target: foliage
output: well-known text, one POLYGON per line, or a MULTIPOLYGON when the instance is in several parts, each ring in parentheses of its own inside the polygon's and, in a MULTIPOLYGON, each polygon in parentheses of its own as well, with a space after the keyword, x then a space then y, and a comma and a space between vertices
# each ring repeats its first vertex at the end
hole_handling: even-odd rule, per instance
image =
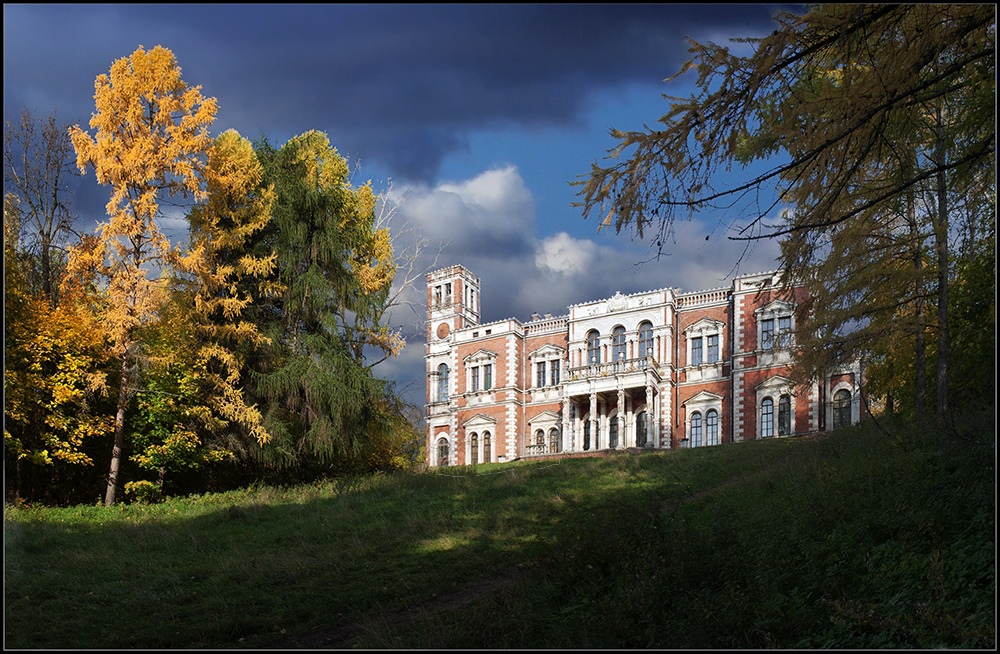
POLYGON ((111 360, 107 352, 107 334, 100 319, 101 298, 73 279, 65 279, 59 304, 54 306, 42 293, 31 293, 26 284, 22 261, 17 255, 17 218, 8 214, 5 218, 5 278, 4 447, 8 472, 14 473, 8 484, 8 493, 22 493, 22 475, 27 475, 26 466, 56 467, 93 465, 91 442, 109 434, 111 422, 103 402, 111 373, 111 360))
POLYGON ((248 316, 255 298, 274 297, 284 289, 274 277, 277 255, 272 251, 257 256, 247 250, 250 239, 270 223, 274 199, 273 186, 263 186, 263 171, 250 142, 229 129, 216 140, 209 154, 206 176, 208 200, 193 208, 189 215, 192 235, 191 251, 180 264, 188 274, 186 291, 194 296, 188 317, 194 327, 188 337, 197 348, 193 360, 204 383, 202 390, 208 404, 220 421, 215 431, 236 424, 261 446, 271 439, 263 424, 263 416, 255 405, 247 405, 242 380, 248 354, 271 341, 248 316))
POLYGON ((995 460, 990 415, 961 426, 964 444, 903 423, 868 424, 834 433, 656 453, 459 467, 418 475, 367 475, 283 488, 259 486, 226 493, 176 498, 152 505, 51 509, 6 507, 5 516, 5 611, 8 648, 213 648, 512 649, 646 649, 995 648, 995 460), (134 611, 155 602, 156 612, 134 611))
POLYGON ((105 503, 115 503, 118 473, 124 444, 125 416, 133 381, 136 329, 153 320, 165 294, 162 280, 148 277, 157 268, 177 263, 177 258, 159 224, 161 196, 182 194, 204 199, 201 177, 204 156, 211 143, 207 130, 216 114, 216 99, 203 97, 199 87, 189 87, 182 79, 173 53, 160 45, 147 52, 140 46, 130 57, 114 61, 109 74, 98 75, 95 82, 95 109, 90 125, 95 131, 94 137, 75 125, 69 130, 81 172, 93 166, 99 184, 111 185, 111 198, 107 205, 108 221, 98 226, 98 240, 93 248, 71 248, 69 269, 75 273, 97 274, 106 279, 107 308, 105 319, 121 369, 112 454, 105 503))
POLYGON ((696 93, 689 98, 668 98, 671 107, 656 129, 636 132, 611 131, 619 143, 610 153, 610 165, 593 165, 589 176, 578 182, 585 215, 599 209, 603 227, 633 228, 640 236, 653 227, 661 244, 682 212, 720 207, 734 211, 722 220, 736 225, 736 239, 782 237, 782 264, 787 282, 809 284, 815 300, 804 308, 797 341, 802 351, 797 363, 801 377, 810 377, 844 362, 869 356, 879 343, 913 339, 920 359, 924 334, 935 337, 938 418, 946 415, 950 343, 948 284, 953 273, 949 251, 953 213, 971 198, 984 198, 986 207, 964 212, 972 226, 995 211, 995 8, 983 5, 814 5, 804 14, 778 13, 776 31, 763 39, 737 39, 753 51, 743 57, 720 45, 692 43, 693 59, 678 72, 696 71, 696 93), (768 166, 762 174, 717 190, 717 172, 761 162, 768 166))
POLYGON ((386 298, 395 270, 387 231, 374 227, 375 199, 369 184, 354 189, 349 181, 347 161, 332 147, 324 134, 312 131, 292 139, 278 150, 265 141, 256 147, 268 184, 273 184, 276 195, 272 223, 254 237, 253 253, 273 252, 276 256, 275 272, 267 278, 282 293, 264 298, 254 308, 254 321, 271 343, 263 347, 250 379, 263 412, 265 428, 275 439, 256 453, 263 462, 280 467, 318 464, 336 467, 363 460, 377 438, 394 428, 393 413, 386 410, 386 382, 375 378, 362 359, 367 345, 395 353, 401 345, 384 326, 366 321, 386 298))
POLYGON ((404 340, 383 321, 396 298, 389 294, 397 269, 390 232, 369 184, 352 187, 347 164, 321 132, 309 132, 276 149, 265 143, 258 148, 231 129, 212 141, 207 132, 216 114, 216 102, 185 82, 172 52, 160 45, 148 51, 141 47, 96 78, 91 133, 77 126, 64 130, 52 117, 39 124, 28 111, 6 132, 5 178, 18 193, 5 196, 5 348, 5 464, 11 501, 65 503, 87 499, 97 484, 105 484, 104 504, 117 501, 120 475, 131 479, 123 488, 131 501, 148 502, 186 491, 222 488, 259 479, 301 479, 412 467, 422 439, 405 415, 408 411, 389 382, 373 377, 372 365, 400 352, 404 340), (107 220, 70 245, 64 270, 58 252, 70 222, 62 182, 71 146, 80 172, 93 169, 99 183, 111 186, 107 220), (166 205, 187 210, 191 241, 171 245, 161 225, 166 205), (105 465, 111 452, 106 478, 93 469, 105 465), (63 285, 49 292, 48 279, 63 285))

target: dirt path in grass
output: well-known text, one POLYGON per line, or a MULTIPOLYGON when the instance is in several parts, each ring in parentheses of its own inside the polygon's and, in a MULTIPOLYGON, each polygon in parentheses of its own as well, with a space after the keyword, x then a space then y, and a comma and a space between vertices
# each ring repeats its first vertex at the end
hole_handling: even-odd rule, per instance
POLYGON ((382 627, 397 628, 442 611, 454 610, 490 593, 512 585, 523 579, 523 571, 518 567, 514 567, 499 575, 476 581, 450 592, 435 597, 419 606, 400 611, 383 613, 365 622, 356 622, 318 630, 305 634, 287 637, 264 647, 270 649, 349 649, 353 640, 367 629, 368 625, 377 624, 382 627))

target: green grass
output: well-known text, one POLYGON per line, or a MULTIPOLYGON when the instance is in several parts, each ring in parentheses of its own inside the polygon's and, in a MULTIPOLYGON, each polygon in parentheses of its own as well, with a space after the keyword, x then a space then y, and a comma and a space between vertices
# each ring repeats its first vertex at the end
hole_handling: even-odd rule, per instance
POLYGON ((823 436, 791 438, 681 451, 455 468, 414 475, 378 475, 285 489, 264 488, 172 500, 149 506, 5 509, 5 647, 42 649, 133 648, 995 648, 995 432, 990 415, 973 438, 943 438, 898 425, 887 434, 870 425, 823 436))

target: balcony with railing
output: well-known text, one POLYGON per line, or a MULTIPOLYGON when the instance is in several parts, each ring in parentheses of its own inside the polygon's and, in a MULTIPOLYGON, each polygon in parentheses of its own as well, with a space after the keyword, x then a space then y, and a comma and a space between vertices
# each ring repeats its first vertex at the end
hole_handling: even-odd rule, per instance
POLYGON ((658 364, 652 355, 641 357, 627 359, 623 358, 613 362, 595 363, 588 365, 568 368, 568 381, 582 381, 597 378, 611 378, 627 376, 637 376, 644 379, 646 371, 651 371, 655 376, 655 380, 659 382, 658 364))

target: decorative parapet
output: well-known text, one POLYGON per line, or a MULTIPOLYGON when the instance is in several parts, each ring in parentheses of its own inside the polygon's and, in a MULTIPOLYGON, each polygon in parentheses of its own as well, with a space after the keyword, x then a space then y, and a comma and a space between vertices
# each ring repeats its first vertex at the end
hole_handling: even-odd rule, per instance
POLYGON ((711 304, 727 303, 731 288, 719 288, 709 290, 680 295, 677 300, 678 308, 686 308, 711 304))

